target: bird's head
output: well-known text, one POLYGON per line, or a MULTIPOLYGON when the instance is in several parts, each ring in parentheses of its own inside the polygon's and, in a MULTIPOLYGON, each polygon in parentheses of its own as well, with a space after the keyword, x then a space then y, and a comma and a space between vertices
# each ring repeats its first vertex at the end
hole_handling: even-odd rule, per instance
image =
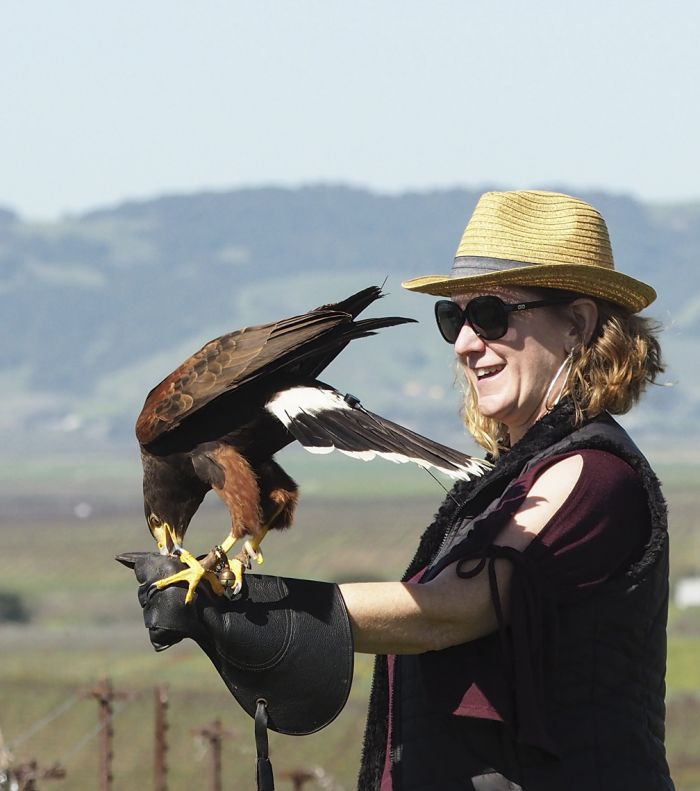
POLYGON ((187 465, 180 457, 168 458, 161 458, 142 452, 144 474, 143 483, 144 512, 148 528, 156 542, 161 554, 171 554, 175 548, 182 545, 186 531, 205 494, 207 489, 192 473, 187 474, 187 465))
POLYGON ((144 513, 148 529, 156 542, 160 553, 164 555, 173 554, 176 549, 182 545, 187 528, 196 509, 187 497, 182 497, 182 493, 165 487, 155 487, 144 484, 144 513))
POLYGON ((144 512, 148 529, 156 542, 161 555, 173 554, 173 551, 182 546, 185 534, 196 508, 187 498, 179 498, 175 495, 168 497, 155 496, 151 493, 144 492, 144 512))

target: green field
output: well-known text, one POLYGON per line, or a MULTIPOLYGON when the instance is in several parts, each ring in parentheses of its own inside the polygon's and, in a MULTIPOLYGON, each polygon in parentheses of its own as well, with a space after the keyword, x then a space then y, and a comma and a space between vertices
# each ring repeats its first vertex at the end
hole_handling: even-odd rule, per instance
MULTIPOLYGON (((43 767, 59 760, 69 772, 65 780, 42 781, 40 788, 77 791, 97 788, 97 704, 84 694, 104 675, 129 697, 115 704, 114 789, 152 788, 153 686, 164 682, 170 687, 169 788, 175 791, 207 786, 210 769, 209 752, 194 731, 218 718, 234 734, 224 742, 225 789, 254 789, 253 722, 240 710, 205 657, 194 645, 181 644, 160 655, 153 652, 142 626, 133 575, 112 559, 118 552, 152 548, 139 507, 132 496, 139 483, 132 464, 112 465, 48 465, 30 470, 44 499, 33 498, 26 469, 7 469, 0 495, 14 516, 0 527, 0 594, 14 594, 27 619, 25 623, 0 622, 0 727, 18 762, 35 757, 43 767), (79 502, 88 502, 94 511, 79 520, 72 511, 79 502), (45 511, 53 501, 56 511, 45 511)), ((312 480, 304 470, 294 473, 307 484, 294 529, 267 539, 265 572, 330 580, 397 578, 408 563, 423 528, 442 498, 436 484, 421 472, 389 466, 339 465, 343 475, 312 480)), ((293 787, 280 776, 294 768, 315 768, 326 777, 306 788, 354 788, 371 674, 371 659, 358 656, 351 699, 338 719, 321 733, 303 738, 272 735, 271 750, 279 788, 293 787)), ((669 754, 678 791, 700 791, 700 613, 672 611, 669 644, 669 754)), ((671 509, 674 577, 700 568, 700 547, 692 472, 663 468, 662 473, 671 509)), ((227 524, 224 509, 214 501, 200 510, 188 536, 190 549, 201 553, 224 536, 227 524)))

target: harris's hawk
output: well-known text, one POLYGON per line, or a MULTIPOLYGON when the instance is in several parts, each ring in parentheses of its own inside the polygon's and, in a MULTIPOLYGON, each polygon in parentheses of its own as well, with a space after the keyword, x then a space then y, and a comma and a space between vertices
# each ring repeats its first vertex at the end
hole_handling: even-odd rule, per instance
POLYGON ((135 426, 141 449, 145 517, 161 552, 177 554, 188 568, 158 583, 158 587, 186 580, 189 601, 203 576, 218 595, 232 584, 234 593, 241 589, 243 570, 253 558, 261 562, 260 543, 267 530, 290 526, 298 497, 297 485, 274 460, 272 455, 296 439, 312 452, 324 453, 335 449, 366 460, 378 455, 398 462, 411 461, 461 479, 482 473, 485 464, 423 437, 365 410, 354 396, 344 396, 315 378, 352 340, 374 334, 380 328, 414 321, 396 316, 355 321, 358 314, 383 295, 378 287, 369 287, 336 304, 325 305, 298 316, 229 333, 207 343, 150 392, 135 426), (210 488, 215 490, 228 508, 232 522, 230 535, 200 561, 182 547, 185 533, 193 516, 210 488), (250 539, 234 559, 226 555, 237 540, 246 536, 250 539))

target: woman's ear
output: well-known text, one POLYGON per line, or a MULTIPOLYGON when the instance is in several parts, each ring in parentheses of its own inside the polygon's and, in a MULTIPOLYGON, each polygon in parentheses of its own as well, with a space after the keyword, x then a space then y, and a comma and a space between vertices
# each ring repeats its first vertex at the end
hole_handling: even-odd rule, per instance
POLYGON ((572 344, 571 349, 578 345, 582 344, 587 345, 593 336, 598 320, 598 308, 594 300, 586 297, 574 300, 569 306, 569 315, 572 320, 571 333, 572 339, 572 344))

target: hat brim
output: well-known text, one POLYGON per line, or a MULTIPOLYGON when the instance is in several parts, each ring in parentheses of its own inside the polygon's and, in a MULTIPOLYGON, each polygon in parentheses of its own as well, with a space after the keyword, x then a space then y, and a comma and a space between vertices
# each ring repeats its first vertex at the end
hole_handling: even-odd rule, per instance
POLYGON ((416 292, 449 297, 493 286, 509 285, 561 289, 607 300, 634 312, 642 310, 655 300, 656 292, 652 287, 623 273, 593 265, 581 264, 533 264, 474 275, 431 275, 413 278, 402 283, 403 288, 416 292))

